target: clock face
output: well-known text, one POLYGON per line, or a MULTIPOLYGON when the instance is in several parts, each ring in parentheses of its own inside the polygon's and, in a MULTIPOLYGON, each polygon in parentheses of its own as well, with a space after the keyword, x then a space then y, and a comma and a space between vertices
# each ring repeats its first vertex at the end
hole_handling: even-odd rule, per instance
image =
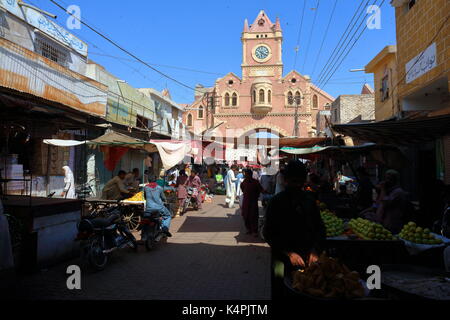
POLYGON ((269 55, 270 54, 269 49, 265 46, 260 46, 256 48, 255 53, 256 58, 262 60, 266 59, 269 55))

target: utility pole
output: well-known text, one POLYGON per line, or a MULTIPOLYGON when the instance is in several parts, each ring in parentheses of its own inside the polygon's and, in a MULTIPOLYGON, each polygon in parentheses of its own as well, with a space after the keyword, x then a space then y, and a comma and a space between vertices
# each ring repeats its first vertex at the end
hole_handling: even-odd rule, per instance
MULTIPOLYGON (((210 111, 211 109, 211 114, 214 114, 213 109, 214 111, 215 105, 215 93, 213 92, 207 92, 203 94, 202 102, 204 106, 206 121, 206 129, 208 130, 210 127, 209 121, 210 111)), ((211 121, 211 128, 214 124, 213 121, 211 121)))
MULTIPOLYGON (((294 93, 292 100, 293 98, 295 103, 294 128, 294 135, 295 137, 299 137, 299 107, 301 103, 301 100, 305 98, 302 95, 298 100, 297 97, 294 93)), ((293 91, 292 92, 295 92, 299 89, 293 88, 289 88, 293 91)), ((291 102, 289 101, 288 101, 289 103, 291 102)))
POLYGON ((294 97, 296 105, 295 112, 295 117, 294 132, 294 136, 297 137, 299 136, 298 129, 299 129, 298 116, 298 110, 299 104, 297 99, 295 98, 294 97))

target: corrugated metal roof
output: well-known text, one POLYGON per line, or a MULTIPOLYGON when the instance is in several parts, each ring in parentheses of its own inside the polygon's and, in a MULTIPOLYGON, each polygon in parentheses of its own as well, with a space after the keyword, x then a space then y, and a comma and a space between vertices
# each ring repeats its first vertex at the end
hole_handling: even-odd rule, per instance
POLYGON ((60 103, 77 110, 91 114, 105 117, 106 112, 107 92, 107 87, 96 81, 63 67, 57 63, 38 54, 22 47, 6 39, 0 38, 0 86, 46 99, 55 102, 60 103))

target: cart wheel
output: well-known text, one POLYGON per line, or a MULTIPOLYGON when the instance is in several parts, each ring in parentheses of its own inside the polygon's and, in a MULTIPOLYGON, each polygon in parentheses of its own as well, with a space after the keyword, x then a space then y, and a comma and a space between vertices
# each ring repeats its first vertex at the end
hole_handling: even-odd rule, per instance
POLYGON ((135 212, 131 210, 123 214, 123 220, 126 224, 129 230, 131 231, 135 231, 138 229, 140 220, 141 220, 141 216, 135 212))

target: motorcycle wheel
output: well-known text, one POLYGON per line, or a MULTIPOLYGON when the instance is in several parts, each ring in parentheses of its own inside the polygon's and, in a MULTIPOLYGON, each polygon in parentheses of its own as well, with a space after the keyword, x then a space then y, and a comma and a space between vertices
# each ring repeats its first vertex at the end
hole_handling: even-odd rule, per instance
POLYGON ((186 213, 189 206, 189 202, 191 201, 187 200, 186 200, 183 205, 183 208, 181 213, 184 215, 186 213))
POLYGON ((138 245, 137 241, 133 235, 132 235, 130 239, 130 243, 131 243, 130 245, 132 250, 136 252, 138 249, 138 245))
POLYGON ((135 211, 136 210, 130 209, 123 213, 123 219, 127 226, 130 231, 136 231, 139 225, 141 218, 140 214, 135 211))
POLYGON ((89 246, 88 257, 88 261, 91 267, 92 267, 96 270, 99 271, 103 270, 106 266, 108 261, 108 255, 104 253, 103 252, 104 248, 103 248, 101 239, 97 237, 93 239, 92 240, 89 246))

